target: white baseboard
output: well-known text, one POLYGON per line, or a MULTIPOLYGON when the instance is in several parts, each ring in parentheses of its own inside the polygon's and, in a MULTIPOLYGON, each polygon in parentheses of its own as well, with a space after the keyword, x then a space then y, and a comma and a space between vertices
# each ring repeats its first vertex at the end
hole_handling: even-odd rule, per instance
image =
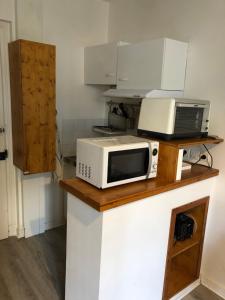
POLYGON ((225 299, 225 282, 223 286, 208 278, 203 275, 201 277, 201 281, 202 285, 203 285, 212 291, 216 294, 224 299, 225 299))
POLYGON ((39 234, 41 234, 45 232, 46 228, 46 223, 43 221, 40 222, 39 230, 39 234))
POLYGON ((25 238, 29 238, 36 235, 40 234, 40 232, 39 227, 32 227, 28 225, 26 227, 26 223, 25 226, 25 238))
POLYGON ((186 288, 184 289, 180 292, 171 298, 169 299, 172 300, 179 300, 186 296, 190 293, 197 287, 200 285, 200 279, 197 280, 191 284, 186 288))
POLYGON ((17 226, 13 224, 11 226, 10 224, 8 228, 9 232, 9 236, 17 236, 17 226))
POLYGON ((65 219, 61 220, 46 222, 46 223, 44 222, 38 225, 39 224, 34 224, 34 226, 30 226, 28 223, 26 227, 26 223, 25 225, 25 238, 27 238, 44 233, 47 230, 53 229, 66 224, 65 219))
POLYGON ((46 222, 45 225, 45 230, 48 230, 59 227, 63 225, 65 225, 65 223, 66 223, 64 219, 60 221, 54 221, 46 222))
POLYGON ((25 235, 25 228, 23 227, 18 227, 17 230, 17 238, 19 238, 19 239, 24 237, 25 235))
POLYGON ((23 227, 18 227, 15 225, 10 225, 9 228, 9 234, 10 238, 12 236, 16 236, 18 238, 23 238, 25 235, 25 228, 23 227))

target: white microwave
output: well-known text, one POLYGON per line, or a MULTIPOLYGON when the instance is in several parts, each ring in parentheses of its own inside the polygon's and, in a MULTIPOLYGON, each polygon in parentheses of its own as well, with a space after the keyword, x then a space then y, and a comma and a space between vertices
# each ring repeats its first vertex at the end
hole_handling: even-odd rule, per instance
POLYGON ((209 128, 210 102, 203 100, 188 99, 182 98, 146 98, 142 100, 139 118, 138 131, 139 134, 145 134, 151 136, 168 140, 176 138, 195 137, 207 137, 209 128))
POLYGON ((137 181, 156 177, 157 173, 159 142, 132 136, 121 136, 117 137, 109 137, 97 138, 77 139, 77 159, 76 176, 99 188, 105 188, 137 181))

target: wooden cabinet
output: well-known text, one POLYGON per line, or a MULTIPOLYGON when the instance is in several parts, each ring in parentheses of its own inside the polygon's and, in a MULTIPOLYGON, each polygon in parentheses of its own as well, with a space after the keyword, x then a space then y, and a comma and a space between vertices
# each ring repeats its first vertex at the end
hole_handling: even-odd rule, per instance
POLYGON ((185 74, 186 69, 187 51, 188 44, 183 42, 178 41, 165 38, 158 39, 135 44, 126 45, 122 47, 118 48, 118 59, 117 82, 117 88, 122 89, 152 89, 175 90, 184 90, 185 74))
POLYGON ((199 278, 203 246, 205 230, 208 208, 209 201, 209 197, 207 197, 197 201, 187 204, 177 208, 173 209, 171 219, 170 233, 168 246, 167 261, 165 276, 164 287, 164 294, 163 299, 167 300, 174 296, 177 293, 185 288, 199 278), (195 228, 192 237, 183 241, 176 241, 174 237, 176 220, 177 215, 181 213, 185 213, 194 220, 195 224, 195 228))
POLYGON ((9 58, 10 66, 11 88, 12 116, 13 144, 13 154, 14 164, 26 174, 31 174, 45 172, 49 172, 55 170, 56 144, 55 146, 56 136, 56 117, 55 94, 55 46, 23 40, 18 40, 9 44, 9 58))
POLYGON ((84 53, 85 60, 84 61, 84 80, 85 84, 93 84, 112 85, 116 85, 117 79, 117 65, 118 47, 126 43, 118 42, 120 43, 111 43, 100 45, 85 48, 84 53))

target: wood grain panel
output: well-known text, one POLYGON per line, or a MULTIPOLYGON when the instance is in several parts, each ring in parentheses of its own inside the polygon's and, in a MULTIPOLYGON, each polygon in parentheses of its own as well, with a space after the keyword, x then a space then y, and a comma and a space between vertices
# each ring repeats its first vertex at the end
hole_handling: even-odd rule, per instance
POLYGON ((164 284, 164 292, 163 299, 165 300, 169 299, 177 293, 199 278, 203 246, 209 201, 209 197, 207 197, 182 206, 173 209, 171 216, 171 222, 169 238, 168 245, 167 262, 166 266, 164 284), (174 234, 175 230, 176 218, 179 213, 184 213, 193 217, 197 225, 197 229, 191 238, 179 242, 174 240, 174 234))
POLYGON ((9 44, 11 79, 12 103, 13 110, 19 110, 21 116, 18 121, 16 116, 12 115, 13 123, 19 125, 22 129, 22 136, 16 137, 18 130, 14 129, 13 137, 15 148, 19 147, 18 144, 23 144, 22 154, 21 155, 22 159, 18 160, 18 151, 15 151, 14 162, 25 173, 35 173, 55 171, 55 156, 56 148, 55 144, 56 136, 56 120, 55 87, 55 46, 23 40, 19 40, 9 44), (15 80, 20 77, 20 84, 15 86, 15 80), (20 95, 20 101, 18 102, 16 95, 17 91, 20 95), (12 53, 16 53, 16 56, 13 57, 12 53), (16 63, 11 62, 16 59, 16 63), (16 74, 15 76, 11 75, 16 74))
POLYGON ((145 198, 165 192, 178 188, 203 180, 219 175, 219 171, 215 169, 211 169, 200 165, 192 166, 192 170, 189 172, 183 172, 181 181, 172 182, 168 182, 159 178, 146 180, 127 184, 106 189, 102 190, 97 188, 90 184, 82 180, 77 178, 64 180, 60 182, 61 187, 67 191, 92 207, 99 211, 104 211, 116 207, 139 200, 145 198))
POLYGON ((13 145, 13 159, 14 163, 19 169, 23 170, 25 163, 25 134, 23 124, 23 114, 22 87, 21 78, 20 47, 20 43, 14 42, 9 44, 9 58, 10 74, 11 96, 12 123, 13 145))
MULTIPOLYGON (((203 138, 188 138, 172 140, 166 141, 167 140, 158 139, 154 137, 148 137, 144 136, 146 138, 147 138, 159 141, 161 143, 175 147, 181 149, 188 147, 206 144, 218 144, 223 142, 225 140, 219 137, 210 136, 203 138)), ((140 135, 141 136, 142 138, 142 135, 140 135)))
POLYGON ((169 262, 167 270, 168 274, 168 281, 171 283, 168 285, 167 292, 167 296, 163 299, 169 299, 175 295, 178 292, 182 290, 190 284, 197 280, 199 276, 198 271, 199 247, 201 246, 197 245, 192 248, 191 248, 187 251, 183 252, 181 255, 177 256, 169 262))
POLYGON ((169 182, 173 182, 176 181, 176 177, 177 171, 178 161, 179 149, 170 145, 159 142, 159 153, 158 170, 158 174, 159 178, 163 179, 169 182))
POLYGON ((184 139, 168 141, 164 141, 160 140, 159 143, 159 150, 158 171, 158 175, 160 178, 170 182, 176 181, 179 154, 179 150, 187 147, 205 144, 218 144, 224 141, 220 138, 213 138, 207 137, 209 138, 200 138, 184 139))

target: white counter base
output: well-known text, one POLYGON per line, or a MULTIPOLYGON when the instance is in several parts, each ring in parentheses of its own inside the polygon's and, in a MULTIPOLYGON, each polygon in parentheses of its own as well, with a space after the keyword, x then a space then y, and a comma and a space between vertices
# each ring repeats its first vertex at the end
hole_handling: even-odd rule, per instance
POLYGON ((67 234, 66 300, 162 300, 163 287, 171 214, 172 209, 210 195, 215 178, 206 180, 148 198, 102 212, 97 211, 74 196, 68 193, 67 234))

